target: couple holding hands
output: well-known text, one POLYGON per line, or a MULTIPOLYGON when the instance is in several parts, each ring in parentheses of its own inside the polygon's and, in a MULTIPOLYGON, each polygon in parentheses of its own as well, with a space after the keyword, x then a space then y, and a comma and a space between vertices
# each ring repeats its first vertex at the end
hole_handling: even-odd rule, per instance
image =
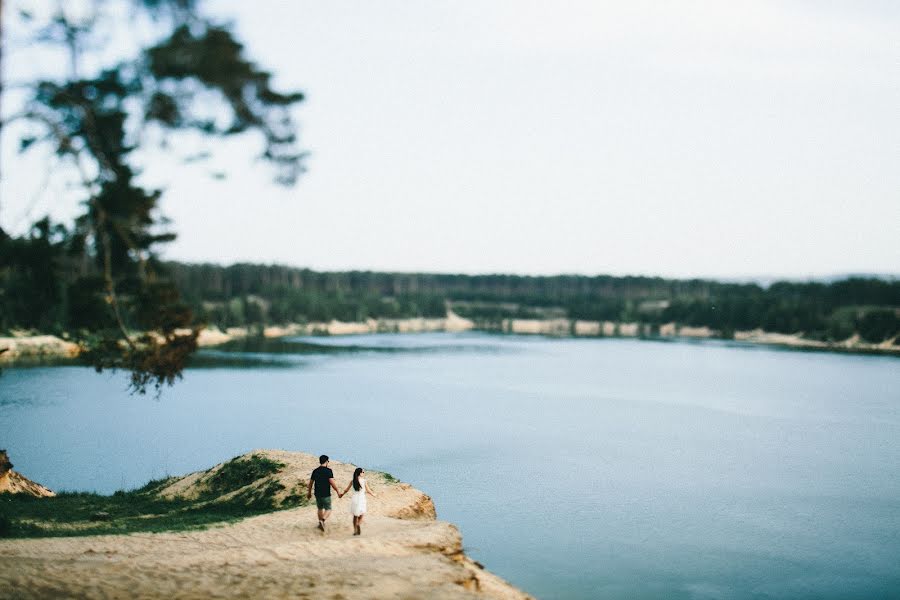
POLYGON ((366 512, 366 494, 377 497, 369 487, 364 477, 365 471, 359 467, 355 469, 351 483, 347 485, 344 491, 340 492, 335 482, 333 472, 329 467, 329 458, 326 454, 319 457, 320 466, 312 472, 309 481, 307 499, 311 498, 314 488, 317 508, 318 527, 321 531, 325 532, 325 523, 332 510, 331 495, 332 487, 340 499, 353 487, 350 509, 353 517, 354 535, 361 535, 361 523, 366 512))

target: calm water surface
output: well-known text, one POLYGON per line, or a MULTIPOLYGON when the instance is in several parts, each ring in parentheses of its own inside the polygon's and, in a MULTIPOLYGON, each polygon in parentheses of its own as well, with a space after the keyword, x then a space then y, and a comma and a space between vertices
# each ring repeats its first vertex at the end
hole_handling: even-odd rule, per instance
POLYGON ((0 447, 7 447, 18 471, 54 489, 110 491, 137 486, 152 478, 202 469, 254 448, 279 448, 319 453, 388 472, 432 494, 440 517, 460 525, 468 554, 519 586, 541 598, 900 598, 900 362, 897 358, 796 352, 720 343, 668 343, 625 340, 558 340, 478 334, 430 334, 296 339, 265 343, 252 342, 202 354, 183 381, 157 399, 126 395, 124 376, 97 375, 82 367, 7 368, 0 379, 0 447))

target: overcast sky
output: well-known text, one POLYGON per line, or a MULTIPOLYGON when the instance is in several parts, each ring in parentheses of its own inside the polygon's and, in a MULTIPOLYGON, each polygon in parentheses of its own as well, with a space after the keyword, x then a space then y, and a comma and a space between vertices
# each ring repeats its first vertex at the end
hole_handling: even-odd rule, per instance
MULTIPOLYGON (((232 20, 256 60, 275 71, 280 89, 301 89, 308 97, 296 110, 309 171, 292 190, 272 185, 268 169, 250 160, 259 147, 251 140, 239 139, 219 149, 211 165, 180 167, 174 159, 192 148, 175 148, 148 168, 147 180, 168 184, 163 206, 181 237, 164 252, 168 258, 190 261, 280 263, 314 268, 460 272, 651 274, 669 276, 814 276, 848 272, 900 273, 900 2, 757 1, 411 2, 219 1, 208 4, 213 14, 232 20), (210 171, 225 171, 226 180, 209 178, 210 171)), ((40 168, 21 158, 13 170, 6 152, 0 225, 15 230, 25 214, 47 212, 51 194, 34 204, 40 168)))

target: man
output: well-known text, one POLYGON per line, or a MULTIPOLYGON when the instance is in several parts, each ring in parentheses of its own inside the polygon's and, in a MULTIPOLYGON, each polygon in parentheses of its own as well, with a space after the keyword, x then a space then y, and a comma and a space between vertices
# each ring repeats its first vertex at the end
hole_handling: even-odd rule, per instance
POLYGON ((308 486, 308 490, 307 499, 311 497, 314 485, 318 518, 319 522, 318 527, 321 531, 325 532, 325 522, 331 513, 332 506, 331 501, 331 487, 341 496, 334 479, 333 471, 328 466, 330 458, 326 455, 321 455, 319 459, 321 464, 311 474, 308 486))

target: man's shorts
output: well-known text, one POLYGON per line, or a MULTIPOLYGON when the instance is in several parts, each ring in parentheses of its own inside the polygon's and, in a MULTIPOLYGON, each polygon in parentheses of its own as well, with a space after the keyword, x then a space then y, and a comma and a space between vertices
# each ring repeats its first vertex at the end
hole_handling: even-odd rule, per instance
POLYGON ((316 496, 316 505, 318 509, 323 510, 332 510, 332 500, 331 496, 321 497, 316 496))

